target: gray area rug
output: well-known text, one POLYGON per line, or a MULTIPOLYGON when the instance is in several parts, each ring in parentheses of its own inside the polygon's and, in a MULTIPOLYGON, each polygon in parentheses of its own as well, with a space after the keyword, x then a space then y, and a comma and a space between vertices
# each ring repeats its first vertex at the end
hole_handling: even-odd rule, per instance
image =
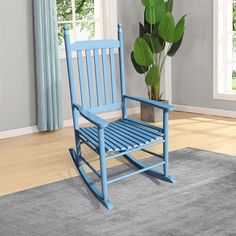
MULTIPOLYGON (((80 177, 70 179, 5 196, 0 198, 0 236, 6 236, 25 235, 29 236, 38 235, 58 236, 62 235, 93 236, 105 235, 110 236, 139 236, 184 235, 188 236, 195 235, 205 236, 218 235, 236 235, 236 157, 190 148, 180 150, 170 153, 170 173, 177 179, 177 184, 173 185, 150 178, 143 174, 120 181, 110 186, 109 193, 114 209, 109 211, 99 204, 84 184, 80 177)), ((129 171, 131 169, 129 164, 108 170, 110 175, 115 175, 125 170, 129 171)), ((148 158, 145 162, 152 163, 155 158, 148 158)))

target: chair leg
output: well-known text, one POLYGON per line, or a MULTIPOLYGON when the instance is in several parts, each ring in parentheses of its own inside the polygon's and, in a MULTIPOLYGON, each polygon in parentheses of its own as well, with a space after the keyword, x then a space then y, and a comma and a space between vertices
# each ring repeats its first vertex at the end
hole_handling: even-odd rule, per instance
POLYGON ((105 203, 108 199, 108 187, 107 180, 106 165, 104 156, 100 156, 100 160, 101 174, 101 180, 102 192, 105 203))
POLYGON ((80 166, 81 164, 82 166, 81 151, 81 144, 79 138, 76 136, 75 140, 76 144, 76 154, 77 152, 76 159, 76 165, 80 166))
POLYGON ((163 150, 164 162, 165 162, 163 166, 163 169, 165 178, 169 178, 172 179, 172 183, 173 183, 177 182, 171 177, 169 177, 168 172, 169 153, 168 146, 168 129, 169 113, 165 111, 163 113, 163 124, 164 138, 165 142, 163 144, 163 150))
POLYGON ((108 209, 112 209, 113 208, 112 204, 108 199, 104 200, 104 193, 101 193, 89 176, 86 172, 82 164, 78 165, 77 164, 78 157, 75 150, 73 149, 71 149, 69 150, 73 161, 74 161, 76 167, 84 181, 90 190, 94 195, 102 204, 103 205, 108 209))
POLYGON ((99 129, 99 157, 100 161, 101 177, 101 182, 103 198, 106 203, 108 200, 108 192, 107 175, 106 163, 105 154, 104 136, 104 129, 99 129))
MULTIPOLYGON (((148 169, 150 170, 145 171, 145 173, 151 176, 164 181, 175 184, 176 182, 176 180, 172 177, 168 175, 168 112, 164 111, 163 116, 163 123, 164 137, 163 137, 165 141, 163 144, 163 153, 164 159, 163 170, 164 174, 154 170, 148 169)), ((140 162, 140 161, 135 158, 130 154, 123 155, 128 161, 139 169, 142 169, 147 167, 140 162)))
POLYGON ((164 174, 167 178, 168 174, 168 165, 169 159, 168 155, 169 157, 168 148, 168 139, 166 135, 165 134, 166 138, 165 136, 165 142, 163 144, 163 154, 165 165, 164 163, 163 167, 164 174))

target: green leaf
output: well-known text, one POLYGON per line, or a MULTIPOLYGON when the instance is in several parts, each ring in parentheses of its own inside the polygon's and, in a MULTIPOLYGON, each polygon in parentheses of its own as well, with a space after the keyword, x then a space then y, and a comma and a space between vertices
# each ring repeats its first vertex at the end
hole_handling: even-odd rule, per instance
POLYGON ((146 41, 140 37, 138 37, 135 42, 134 45, 134 58, 137 64, 141 66, 147 66, 153 64, 153 55, 150 48, 149 47, 146 41))
POLYGON ((183 35, 185 28, 185 19, 186 15, 184 15, 179 21, 176 26, 175 31, 175 38, 174 42, 178 42, 181 38, 183 35))
POLYGON ((156 0, 156 5, 147 6, 146 9, 146 18, 147 22, 151 24, 155 24, 161 21, 161 20, 164 16, 166 12, 165 4, 164 0, 156 0))
POLYGON ((149 6, 151 7, 147 7, 146 10, 146 19, 149 24, 156 24, 157 22, 157 17, 156 13, 155 6, 149 6))
POLYGON ((155 25, 154 30, 153 30, 151 35, 156 38, 157 38, 161 46, 162 50, 165 48, 166 44, 166 43, 159 35, 158 29, 159 25, 155 25))
POLYGON ((168 12, 172 13, 173 7, 173 0, 166 0, 165 2, 166 12, 168 12))
POLYGON ((164 0, 155 0, 157 1, 157 5, 155 5, 156 8, 157 22, 160 22, 161 20, 164 16, 166 12, 165 9, 165 5, 164 0))
POLYGON ((146 32, 146 31, 142 23, 139 22, 139 37, 143 37, 146 32))
POLYGON ((174 19, 170 12, 167 12, 163 18, 162 19, 160 23, 160 25, 158 31, 160 36, 164 41, 168 42, 173 43, 175 39, 175 28, 174 19))
POLYGON ((146 32, 147 33, 151 33, 151 25, 147 22, 146 17, 146 9, 145 7, 144 16, 144 28, 146 32))
POLYGON ((155 25, 153 31, 152 32, 152 36, 157 37, 155 38, 159 38, 158 29, 158 25, 155 25))
POLYGON ((167 54, 168 56, 173 57, 176 53, 180 47, 182 43, 183 37, 185 35, 182 35, 182 38, 177 42, 173 43, 167 54))
POLYGON ((157 65, 153 65, 146 76, 145 81, 147 85, 152 86, 158 85, 158 84, 160 80, 160 76, 159 67, 157 65))
POLYGON ((157 4, 157 0, 142 0, 142 4, 146 7, 148 7, 153 6, 157 4))
POLYGON ((134 56, 134 52, 132 50, 131 55, 131 60, 135 69, 139 74, 143 74, 148 71, 148 66, 141 66, 136 63, 134 56))
POLYGON ((145 34, 143 37, 146 41, 148 43, 149 47, 154 54, 159 53, 164 50, 162 49, 164 48, 162 48, 158 39, 159 38, 153 37, 153 36, 149 34, 145 34))

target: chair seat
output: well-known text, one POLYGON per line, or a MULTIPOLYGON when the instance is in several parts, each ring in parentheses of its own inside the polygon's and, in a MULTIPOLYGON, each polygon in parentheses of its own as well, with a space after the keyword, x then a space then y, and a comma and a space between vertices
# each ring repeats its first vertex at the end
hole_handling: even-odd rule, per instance
MULTIPOLYGON (((121 119, 110 123, 105 129, 104 135, 105 137, 105 148, 106 152, 123 151, 130 149, 139 147, 143 145, 154 141, 163 137, 163 133, 161 128, 147 124, 142 122, 129 119, 121 119)), ((83 141, 85 141, 94 147, 97 151, 99 150, 98 135, 98 130, 96 126, 80 128, 77 132, 80 136, 83 141)))

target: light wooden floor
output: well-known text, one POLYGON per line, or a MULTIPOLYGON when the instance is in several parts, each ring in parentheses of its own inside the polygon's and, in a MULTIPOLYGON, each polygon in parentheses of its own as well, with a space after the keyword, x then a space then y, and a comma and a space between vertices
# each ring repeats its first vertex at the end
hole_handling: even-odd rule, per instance
MULTIPOLYGON (((0 195, 3 195, 34 187, 57 181, 76 176, 77 172, 69 155, 68 149, 73 146, 73 133, 72 128, 63 128, 65 129, 52 133, 40 133, 3 140, 0 140, 0 195)), ((172 112, 170 118, 170 150, 175 150, 187 147, 193 147, 227 154, 236 156, 236 120, 232 119, 178 112, 172 112)), ((98 167, 98 161, 96 156, 85 147, 82 148, 95 167, 98 167)), ((118 160, 113 160, 108 162, 108 166, 114 166, 122 163, 118 160)), ((152 149, 160 151, 160 147, 156 147, 152 149)), ((142 158, 143 156, 138 153, 137 156, 142 158)))

